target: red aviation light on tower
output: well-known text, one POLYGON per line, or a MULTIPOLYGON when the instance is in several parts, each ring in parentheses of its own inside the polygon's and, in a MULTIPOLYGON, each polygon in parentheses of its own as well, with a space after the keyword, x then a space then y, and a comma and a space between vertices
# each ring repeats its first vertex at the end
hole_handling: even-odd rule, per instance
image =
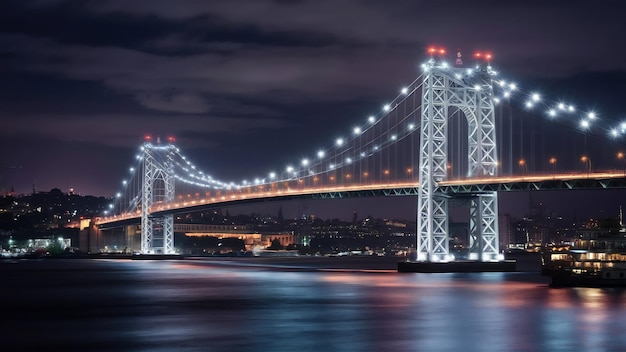
POLYGON ((475 54, 474 52, 474 57, 479 60, 482 60, 488 63, 489 64, 493 57, 492 53, 490 52, 476 52, 475 54))
POLYGON ((169 135, 168 140, 170 143, 174 143, 176 141, 175 137, 171 136, 170 137, 169 135))
POLYGON ((432 46, 427 47, 427 51, 430 57, 431 61, 435 62, 434 61, 436 55, 439 59, 443 60, 444 57, 446 53, 446 49, 442 47, 432 46))

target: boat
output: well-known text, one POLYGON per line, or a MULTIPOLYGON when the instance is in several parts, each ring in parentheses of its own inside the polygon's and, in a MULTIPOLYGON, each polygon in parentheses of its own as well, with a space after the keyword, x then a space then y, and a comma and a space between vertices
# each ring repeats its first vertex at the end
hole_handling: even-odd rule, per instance
POLYGON ((554 246, 544 249, 542 257, 542 267, 541 274, 552 278, 551 286, 574 286, 597 287, 626 286, 626 228, 622 222, 622 212, 620 207, 619 225, 609 223, 593 225, 581 230, 579 237, 572 243, 562 246, 554 246))

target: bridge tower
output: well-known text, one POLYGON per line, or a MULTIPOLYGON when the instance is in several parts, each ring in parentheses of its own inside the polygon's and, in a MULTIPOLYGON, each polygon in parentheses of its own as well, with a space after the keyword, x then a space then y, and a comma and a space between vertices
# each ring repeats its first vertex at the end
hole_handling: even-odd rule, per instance
POLYGON ((174 250, 173 221, 173 215, 167 215, 155 216, 150 214, 150 209, 155 205, 161 203, 168 203, 174 200, 174 180, 173 163, 172 158, 175 146, 171 145, 161 145, 157 140, 157 144, 146 143, 142 146, 143 156, 143 170, 141 212, 141 252, 145 254, 172 254, 174 250))
MULTIPOLYGON (((468 130, 468 177, 495 176, 497 171, 497 158, 492 80, 494 73, 486 63, 475 69, 451 67, 444 62, 438 63, 432 58, 424 67, 420 145, 419 156, 419 180, 420 186, 418 199, 417 234, 418 261, 447 261, 453 259, 449 252, 448 223, 448 197, 438 188, 438 182, 447 180, 448 150, 448 122, 450 109, 457 109, 463 112, 467 120, 468 130)), ((495 261, 498 257, 498 213, 497 192, 486 192, 473 195, 470 200, 470 259, 477 259, 483 261, 495 261)))

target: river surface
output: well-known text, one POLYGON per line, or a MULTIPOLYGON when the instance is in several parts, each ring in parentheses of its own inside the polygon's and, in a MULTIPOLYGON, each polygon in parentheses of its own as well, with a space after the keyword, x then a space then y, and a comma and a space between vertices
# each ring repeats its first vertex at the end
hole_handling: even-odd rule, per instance
POLYGON ((582 288, 548 288, 548 279, 534 272, 442 274, 396 273, 394 259, 287 259, 222 258, 214 259, 157 260, 57 259, 0 261, 0 350, 109 351, 573 351, 626 351, 626 291, 618 289, 582 288))

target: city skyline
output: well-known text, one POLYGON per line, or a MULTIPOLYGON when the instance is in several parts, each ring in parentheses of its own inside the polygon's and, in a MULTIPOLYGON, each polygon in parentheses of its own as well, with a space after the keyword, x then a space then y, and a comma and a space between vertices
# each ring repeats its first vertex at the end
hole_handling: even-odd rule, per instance
MULTIPOLYGON (((29 193, 34 184, 38 190, 72 187, 81 194, 112 197, 144 135, 173 135, 198 165, 224 179, 251 177, 308 155, 371 113, 419 74, 419 64, 427 59, 426 48, 433 44, 446 46, 451 59, 459 47, 467 60, 476 49, 494 52, 493 66, 529 89, 542 86, 547 94, 562 94, 598 112, 603 120, 616 122, 625 116, 622 101, 626 68, 620 36, 626 29, 620 17, 624 7, 619 1, 605 1, 600 8, 589 1, 550 2, 531 1, 466 3, 430 4, 407 1, 388 6, 373 2, 348 1, 333 5, 315 2, 243 2, 239 5, 190 1, 177 4, 165 1, 139 2, 108 1, 84 3, 52 0, 29 3, 11 2, 0 5, 2 21, 0 29, 1 115, 8 127, 0 132, 0 146, 4 151, 1 179, 3 188, 14 186, 18 193, 29 193)), ((354 204, 337 204, 335 211, 350 214, 360 206, 415 215, 411 200, 394 198, 354 204)), ((523 196, 502 195, 502 211, 519 208, 523 196)), ((599 202, 609 203, 605 194, 597 196, 599 202)))

